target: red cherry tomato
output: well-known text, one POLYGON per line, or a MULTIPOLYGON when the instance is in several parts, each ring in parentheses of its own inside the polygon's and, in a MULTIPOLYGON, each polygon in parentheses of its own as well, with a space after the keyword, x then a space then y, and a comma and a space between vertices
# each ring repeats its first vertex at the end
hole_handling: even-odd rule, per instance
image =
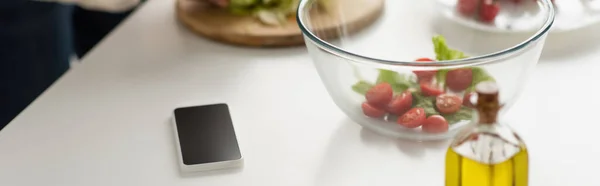
POLYGON ((368 90, 365 97, 368 103, 374 106, 381 108, 385 107, 391 101, 393 97, 393 90, 390 84, 386 83, 380 83, 368 90))
POLYGON ((478 9, 479 4, 481 0, 458 0, 457 7, 458 12, 464 15, 469 16, 473 15, 478 9))
POLYGON ((433 59, 429 58, 419 58, 415 60, 418 62, 430 62, 435 61, 433 59))
POLYGON ((459 111, 462 105, 462 101, 458 96, 446 94, 443 94, 436 97, 436 107, 439 112, 445 114, 451 114, 456 112, 459 111))
MULTIPOLYGON (((419 82, 430 82, 432 81, 434 76, 436 75, 437 71, 414 71, 412 72, 416 75, 419 82)), ((432 62, 435 60, 428 58, 420 58, 415 61, 419 62, 432 62)))
POLYGON ((404 114, 398 119, 397 123, 405 127, 410 128, 416 128, 422 125, 426 118, 426 114, 423 108, 413 108, 404 114))
POLYGON ((476 106, 471 102, 471 98, 474 96, 476 96, 476 93, 474 92, 467 92, 469 93, 465 93, 463 99, 463 105, 467 107, 473 108, 476 106))
POLYGON ((420 82, 420 86, 422 93, 426 96, 436 96, 440 95, 444 93, 444 91, 443 89, 436 86, 434 84, 422 82, 421 84, 420 82))
POLYGON ((451 70, 447 73, 446 78, 446 84, 450 90, 457 91, 462 91, 469 87, 471 85, 473 78, 473 76, 472 69, 459 69, 451 70))
POLYGON ((479 17, 482 22, 490 23, 494 22, 495 19, 498 14, 500 7, 498 3, 494 2, 491 0, 483 0, 483 4, 481 5, 479 13, 479 17))
POLYGON ((411 108, 413 97, 412 99, 412 94, 410 91, 406 91, 399 95, 398 95, 392 99, 392 101, 388 104, 387 109, 388 112, 396 115, 400 115, 403 114, 411 108))
POLYGON ((439 115, 432 115, 425 120, 422 127, 422 130, 429 133, 440 133, 447 132, 449 128, 448 122, 447 122, 445 118, 439 115))
POLYGON ((413 72, 417 77, 418 82, 427 83, 431 83, 437 72, 435 71, 413 71, 413 72))
POLYGON ((362 104, 362 108, 363 112, 366 116, 374 118, 378 118, 383 117, 386 113, 384 109, 381 109, 373 106, 366 102, 362 104))

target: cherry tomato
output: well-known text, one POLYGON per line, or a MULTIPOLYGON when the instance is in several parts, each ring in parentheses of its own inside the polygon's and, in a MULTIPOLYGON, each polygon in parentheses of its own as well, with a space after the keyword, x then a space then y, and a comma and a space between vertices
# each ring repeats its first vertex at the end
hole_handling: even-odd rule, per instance
POLYGON ((386 106, 392 100, 393 96, 393 90, 390 84, 386 83, 380 83, 368 90, 365 97, 368 103, 374 106, 382 108, 386 106))
POLYGON ((473 15, 477 10, 481 0, 458 0, 457 4, 457 8, 458 12, 464 15, 469 16, 473 15))
POLYGON ((398 119, 397 123, 405 127, 410 128, 416 128, 422 125, 426 118, 426 114, 423 108, 418 108, 418 107, 410 110, 404 114, 398 119))
POLYGON ((498 14, 500 7, 498 3, 494 2, 491 0, 483 0, 483 3, 480 8, 479 15, 480 20, 487 23, 491 23, 494 22, 495 19, 498 14))
MULTIPOLYGON (((430 82, 432 81, 434 76, 436 75, 437 71, 414 71, 412 72, 416 75, 419 82, 430 82)), ((419 62, 432 62, 435 60, 428 58, 420 58, 415 61, 419 62)))
POLYGON ((457 91, 462 91, 469 87, 471 85, 473 78, 473 74, 471 69, 465 68, 467 69, 457 69, 451 70, 447 73, 446 78, 446 84, 450 90, 457 91))
POLYGON ((469 93, 465 93, 463 99, 463 105, 467 107, 473 108, 476 106, 471 102, 471 98, 474 96, 476 96, 476 93, 474 92, 467 92, 469 93))
POLYGON ((470 138, 472 139, 469 139, 475 141, 478 140, 479 136, 478 134, 477 134, 471 134, 470 138))
POLYGON ((421 62, 430 62, 435 61, 433 59, 429 58, 419 58, 414 61, 421 62))
POLYGON ((420 82, 420 86, 422 93, 426 96, 436 96, 440 95, 444 93, 444 91, 443 89, 436 86, 434 84, 422 82, 421 84, 420 82))
POLYGON ((446 94, 443 94, 436 97, 436 107, 439 112, 445 114, 451 114, 456 112, 460 110, 462 103, 462 101, 458 96, 446 94))
POLYGON ((384 109, 381 109, 373 106, 366 102, 362 104, 362 108, 363 112, 366 116, 374 118, 378 118, 383 117, 386 113, 384 109))
POLYGON ((412 99, 412 94, 410 91, 406 91, 399 95, 398 95, 392 99, 392 101, 388 104, 387 109, 388 112, 396 115, 400 115, 403 114, 411 108, 413 97, 412 99))
POLYGON ((422 130, 429 133, 440 133, 447 132, 449 128, 448 122, 447 122, 445 118, 439 115, 432 115, 425 120, 422 127, 422 130))

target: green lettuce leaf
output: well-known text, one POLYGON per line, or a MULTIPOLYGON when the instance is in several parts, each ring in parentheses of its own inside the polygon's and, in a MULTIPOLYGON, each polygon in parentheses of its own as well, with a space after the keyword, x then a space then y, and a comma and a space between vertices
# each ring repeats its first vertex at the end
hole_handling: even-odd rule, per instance
POLYGON ((466 107, 463 106, 458 112, 451 114, 442 114, 443 117, 447 120, 449 124, 454 124, 464 120, 467 121, 471 120, 473 116, 473 109, 466 107))
POLYGON ((447 74, 449 71, 449 69, 440 69, 442 70, 438 70, 436 74, 436 80, 437 84, 441 85, 439 86, 444 86, 445 89, 445 82, 447 74))
POLYGON ((463 53, 463 52, 449 48, 446 42, 444 37, 440 35, 435 35, 432 39, 436 56, 437 61, 442 61, 460 59, 467 58, 468 56, 463 53))
POLYGON ((380 70, 379 71, 379 75, 377 79, 377 84, 380 83, 385 82, 391 85, 393 89, 396 93, 402 92, 407 90, 410 88, 415 88, 419 85, 415 82, 417 81, 413 81, 406 75, 402 75, 396 72, 388 70, 382 70, 384 69, 380 70))
POLYGON ((490 75, 488 73, 485 69, 478 67, 472 67, 471 70, 472 68, 473 79, 471 85, 467 88, 466 92, 471 92, 475 90, 475 86, 480 83, 483 82, 487 81, 491 81, 495 82, 495 79, 490 75))
POLYGON ((359 81, 359 82, 355 84, 352 86, 352 90, 359 94, 364 95, 366 95, 367 91, 373 87, 374 85, 365 81, 359 81))
POLYGON ((246 7, 233 7, 231 6, 226 9, 231 13, 231 14, 243 16, 246 15, 250 15, 254 12, 252 8, 246 7))
POLYGON ((228 7, 228 11, 233 14, 238 15, 253 15, 257 18, 263 23, 269 25, 281 25, 287 23, 287 18, 292 15, 296 12, 299 0, 230 0, 230 3, 228 7))
POLYGON ((435 115, 439 115, 440 114, 435 108, 435 98, 433 97, 429 97, 423 96, 421 92, 413 92, 412 96, 413 98, 413 108, 418 107, 423 108, 427 116, 435 115))
POLYGON ((257 0, 230 0, 229 8, 230 7, 247 7, 254 6, 261 3, 263 1, 257 0))

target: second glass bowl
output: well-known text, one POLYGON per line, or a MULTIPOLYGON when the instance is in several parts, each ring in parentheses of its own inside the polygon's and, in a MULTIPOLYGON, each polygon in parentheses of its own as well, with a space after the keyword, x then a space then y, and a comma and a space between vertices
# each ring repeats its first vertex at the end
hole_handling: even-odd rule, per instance
MULTIPOLYGON (((334 102, 351 119, 366 128, 387 136, 415 140, 430 140, 445 139, 454 135, 458 129, 475 119, 476 115, 469 106, 470 89, 479 82, 495 81, 500 88, 501 101, 504 105, 503 112, 510 108, 538 60, 540 56, 546 36, 554 20, 554 10, 549 0, 539 0, 538 6, 540 14, 545 15, 535 32, 516 35, 496 34, 473 29, 445 21, 437 10, 434 1, 390 0, 385 1, 385 10, 380 18, 368 28, 358 33, 351 34, 346 31, 352 28, 345 27, 345 15, 335 15, 340 26, 333 29, 319 30, 320 18, 311 16, 317 11, 326 11, 312 6, 317 0, 301 0, 297 17, 299 26, 303 32, 309 53, 324 84, 334 102), (329 35, 333 31, 342 37, 335 39, 330 39, 319 36, 329 35), (439 117, 447 122, 449 126, 444 126, 439 117), (429 58, 435 61, 429 61, 420 58, 429 58)), ((365 4, 374 0, 343 0, 344 6, 340 6, 341 0, 331 0, 330 9, 349 7, 348 3, 365 4)))

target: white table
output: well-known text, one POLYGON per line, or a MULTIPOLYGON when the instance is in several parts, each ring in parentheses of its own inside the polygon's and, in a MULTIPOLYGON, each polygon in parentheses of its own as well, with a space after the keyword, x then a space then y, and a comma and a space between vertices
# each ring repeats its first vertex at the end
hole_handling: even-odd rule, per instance
MULTIPOLYGON (((132 185, 155 186, 235 186, 258 185, 262 186, 401 185, 441 186, 444 178, 444 158, 447 142, 432 142, 421 144, 384 138, 362 129, 347 118, 330 100, 305 50, 301 48, 268 50, 237 48, 211 42, 195 36, 177 24, 173 15, 173 1, 155 0, 147 3, 87 56, 80 65, 70 71, 30 106, 0 133, 0 186, 50 185, 55 186, 83 186, 132 185), (177 168, 173 134, 169 121, 173 109, 179 106, 196 105, 223 101, 230 105, 246 166, 240 171, 224 171, 205 173, 194 176, 181 176, 177 168)), ((506 117, 527 142, 531 153, 531 186, 598 186, 600 182, 596 177, 596 169, 600 163, 600 136, 596 105, 600 104, 600 100, 592 96, 600 92, 595 82, 600 78, 600 57, 597 42, 584 47, 579 44, 595 39, 579 37, 567 55, 547 51, 521 98, 506 117)), ((547 43, 551 49, 566 38, 565 34, 552 37, 547 43)))

